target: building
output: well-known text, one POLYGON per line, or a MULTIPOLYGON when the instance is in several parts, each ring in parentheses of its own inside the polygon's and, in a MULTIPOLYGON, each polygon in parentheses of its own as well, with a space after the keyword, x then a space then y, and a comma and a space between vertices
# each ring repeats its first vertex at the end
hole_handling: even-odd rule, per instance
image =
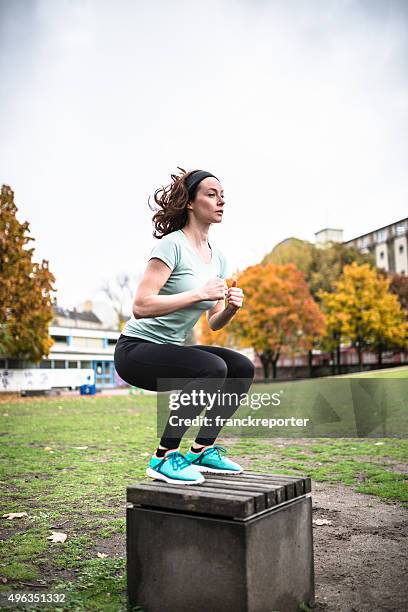
POLYGON ((325 228, 315 233, 315 242, 317 246, 323 246, 329 242, 343 242, 343 230, 341 229, 325 228))
MULTIPOLYGON (((96 300, 86 299, 85 301, 76 305, 76 309, 82 312, 91 312, 95 314, 101 322, 103 322, 105 328, 112 329, 118 328, 118 314, 110 303, 104 300, 96 300)), ((123 309, 131 311, 131 304, 125 304, 123 309)))
POLYGON ((49 329, 49 334, 55 342, 47 359, 42 360, 39 367, 46 368, 92 368, 95 372, 95 383, 97 387, 112 387, 116 386, 113 355, 115 345, 120 334, 119 330, 106 329, 101 320, 89 309, 82 312, 75 310, 66 310, 54 305, 55 317, 49 329))
POLYGON ((367 233, 345 242, 344 244, 356 247, 361 253, 373 253, 375 256, 376 267, 385 269, 387 272, 408 275, 408 253, 407 249, 408 223, 408 217, 401 220, 367 233))
POLYGON ((114 366, 114 349, 120 334, 119 330, 109 328, 91 311, 91 304, 88 304, 88 310, 84 311, 63 309, 54 301, 54 317, 49 327, 49 334, 54 342, 48 356, 42 359, 38 365, 29 364, 25 361, 0 356, 0 368, 8 369, 29 367, 50 368, 92 368, 95 373, 95 383, 98 388, 109 388, 117 386, 119 381, 114 366))
POLYGON ((343 242, 343 231, 342 229, 325 228, 315 233, 315 241, 316 245, 321 247, 330 242, 342 242, 346 245, 355 247, 362 253, 370 253, 374 255, 376 266, 385 270, 390 273, 395 273, 403 275, 408 275, 408 218, 405 218, 347 241, 343 242))

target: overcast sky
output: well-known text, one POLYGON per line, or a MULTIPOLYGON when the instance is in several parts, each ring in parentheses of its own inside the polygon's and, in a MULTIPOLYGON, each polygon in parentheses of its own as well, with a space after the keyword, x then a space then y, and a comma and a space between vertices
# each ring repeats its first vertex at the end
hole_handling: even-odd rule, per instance
POLYGON ((216 174, 224 186, 226 203, 223 221, 210 229, 210 235, 235 270, 257 263, 278 242, 291 236, 314 241, 314 232, 326 227, 344 228, 344 241, 408 216, 408 1, 389 0, 155 0, 0 0, 0 67, 1 71, 0 180, 13 188, 20 222, 29 221, 35 248, 34 260, 47 259, 56 279, 58 303, 71 308, 86 299, 101 299, 100 285, 125 272, 136 277, 145 269, 148 254, 155 242, 147 198, 181 166, 186 169, 203 168, 216 174))

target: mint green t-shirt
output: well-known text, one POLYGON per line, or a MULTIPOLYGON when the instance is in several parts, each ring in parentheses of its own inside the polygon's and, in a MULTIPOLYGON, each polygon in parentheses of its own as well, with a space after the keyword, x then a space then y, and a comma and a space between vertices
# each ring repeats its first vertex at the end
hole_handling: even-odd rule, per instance
MULTIPOLYGON (((153 258, 159 258, 167 264, 172 271, 166 283, 160 290, 158 295, 171 295, 195 289, 203 285, 211 278, 219 277, 225 280, 229 275, 228 264, 226 258, 218 248, 208 242, 212 252, 211 263, 205 264, 194 248, 189 239, 182 230, 176 230, 160 239, 150 252, 149 260, 153 258)), ((184 345, 187 336, 198 320, 203 312, 208 310, 216 304, 217 300, 212 301, 208 300, 194 303, 190 306, 168 314, 160 316, 137 319, 133 316, 127 321, 121 333, 127 336, 135 337, 158 343, 167 343, 184 345)))

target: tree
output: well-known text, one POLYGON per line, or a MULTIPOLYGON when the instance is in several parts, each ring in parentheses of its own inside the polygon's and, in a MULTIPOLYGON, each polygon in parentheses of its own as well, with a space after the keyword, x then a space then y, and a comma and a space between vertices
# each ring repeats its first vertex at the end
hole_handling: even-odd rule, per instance
POLYGON ((393 274, 390 278, 390 291, 395 294, 398 298, 401 306, 405 313, 408 319, 408 276, 404 275, 397 274, 393 274))
POLYGON ((105 293, 109 300, 112 307, 116 313, 117 319, 118 330, 121 331, 129 317, 129 315, 126 309, 132 304, 135 293, 135 285, 142 275, 140 274, 134 279, 135 283, 128 274, 125 273, 121 275, 118 275, 113 283, 109 282, 102 286, 100 290, 105 293))
POLYGON ((244 301, 243 308, 237 312, 226 327, 216 332, 211 332, 206 324, 202 322, 203 332, 200 340, 206 344, 213 334, 215 341, 224 345, 229 342, 241 347, 253 347, 263 366, 265 379, 269 378, 270 366, 275 379, 277 362, 282 351, 292 355, 311 347, 316 336, 323 336, 325 329, 324 316, 311 296, 303 275, 293 264, 281 265, 270 264, 262 265, 250 266, 238 276, 237 280, 244 293, 244 301))
POLYGON ((361 265, 366 263, 373 267, 375 263, 373 254, 363 254, 354 247, 338 242, 330 242, 323 246, 318 246, 306 241, 295 238, 290 238, 276 245, 272 251, 264 257, 261 263, 270 263, 281 264, 294 263, 297 268, 303 272, 311 293, 315 300, 319 301, 318 294, 319 290, 332 291, 334 282, 341 276, 344 266, 350 264, 354 261, 361 265))
POLYGON ((351 343, 357 350, 360 370, 362 365, 362 356, 365 348, 371 345, 376 349, 379 355, 379 363, 381 363, 381 356, 384 349, 398 346, 407 347, 408 324, 404 319, 404 314, 398 301, 397 296, 389 291, 390 281, 367 264, 359 266, 354 262, 350 265, 346 265, 339 280, 334 283, 335 292, 319 292, 319 296, 322 301, 323 309, 326 313, 328 325, 328 337, 338 334, 340 338, 351 343))
POLYGON ((0 350, 1 354, 39 364, 44 355, 48 355, 53 342, 49 335, 49 327, 54 315, 50 292, 56 290, 51 286, 55 281, 54 275, 50 272, 47 259, 40 264, 32 261, 34 248, 24 249, 25 244, 35 239, 26 235, 29 231, 29 222, 20 223, 16 218, 17 208, 14 202, 14 193, 8 185, 2 185, 0 197, 0 350))
POLYGON ((292 262, 298 269, 304 273, 306 280, 309 278, 313 263, 316 247, 311 243, 307 241, 292 237, 279 242, 262 260, 260 264, 266 264, 271 263, 280 265, 284 265, 292 262))
POLYGON ((344 266, 352 264, 354 262, 359 265, 367 264, 371 268, 375 269, 375 262, 374 255, 370 253, 363 254, 355 247, 336 242, 331 242, 323 248, 314 247, 312 265, 306 278, 309 284, 310 291, 317 301, 319 301, 318 291, 333 291, 334 284, 340 277, 343 272, 344 266))
MULTIPOLYGON (((339 279, 345 265, 350 264, 354 261, 359 264, 367 264, 374 267, 375 263, 373 254, 363 254, 354 247, 337 242, 329 242, 322 246, 318 246, 306 241, 291 237, 275 246, 271 252, 264 257, 262 263, 272 263, 281 264, 294 263, 298 269, 303 272, 313 299, 318 303, 320 302, 319 291, 333 292, 335 281, 339 279)), ((326 337, 322 348, 332 353, 333 369, 334 374, 337 365, 338 373, 340 373, 340 333, 333 325, 330 329, 331 337, 326 337)), ((308 353, 309 375, 312 376, 313 355, 312 349, 318 347, 318 337, 308 353)))

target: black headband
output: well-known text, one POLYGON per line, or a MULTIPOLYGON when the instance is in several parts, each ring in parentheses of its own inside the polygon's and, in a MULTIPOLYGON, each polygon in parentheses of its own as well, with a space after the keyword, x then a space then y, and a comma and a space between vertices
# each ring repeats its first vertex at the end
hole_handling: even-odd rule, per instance
POLYGON ((202 170, 197 170, 188 176, 185 182, 188 191, 189 199, 191 200, 194 193, 195 189, 201 181, 205 178, 209 177, 213 177, 219 180, 216 176, 209 172, 202 170))

